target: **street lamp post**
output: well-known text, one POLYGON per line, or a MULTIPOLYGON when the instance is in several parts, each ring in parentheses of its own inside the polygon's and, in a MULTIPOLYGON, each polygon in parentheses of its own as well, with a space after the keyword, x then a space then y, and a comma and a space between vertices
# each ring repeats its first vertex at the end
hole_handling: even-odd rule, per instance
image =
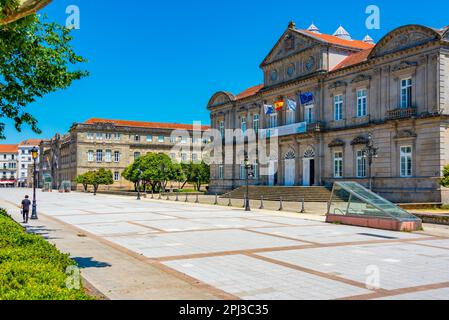
POLYGON ((140 190, 141 180, 142 170, 140 169, 138 169, 138 173, 137 190, 137 200, 141 200, 140 190))
POLYGON ((37 210, 36 195, 36 180, 37 182, 36 175, 36 169, 37 161, 39 150, 35 147, 31 148, 31 153, 33 161, 33 195, 32 210, 32 214, 31 219, 34 220, 38 220, 37 210))
POLYGON ((245 157, 244 162, 245 170, 246 186, 245 205, 245 211, 247 211, 247 212, 251 211, 250 205, 249 192, 249 178, 253 176, 252 169, 253 171, 253 167, 250 163, 248 157, 248 156, 245 152, 245 157))
POLYGON ((363 151, 364 151, 368 160, 369 170, 369 188, 372 192, 373 177, 372 172, 373 159, 377 157, 378 155, 378 148, 374 147, 373 136, 371 133, 368 136, 368 141, 363 151))

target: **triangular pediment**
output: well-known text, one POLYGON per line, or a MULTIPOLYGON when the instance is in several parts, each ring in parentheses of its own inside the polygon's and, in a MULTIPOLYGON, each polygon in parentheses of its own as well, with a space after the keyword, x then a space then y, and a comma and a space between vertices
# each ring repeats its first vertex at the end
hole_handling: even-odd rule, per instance
POLYGON ((317 39, 315 39, 311 36, 304 33, 299 30, 293 29, 288 29, 280 38, 261 64, 261 67, 283 59, 287 57, 297 53, 305 50, 323 42, 317 39))

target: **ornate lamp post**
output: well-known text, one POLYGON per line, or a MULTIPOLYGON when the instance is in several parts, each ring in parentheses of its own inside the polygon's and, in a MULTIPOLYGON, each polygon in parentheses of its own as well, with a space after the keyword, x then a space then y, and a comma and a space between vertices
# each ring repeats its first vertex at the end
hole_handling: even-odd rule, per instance
POLYGON ((37 220, 38 218, 37 213, 36 194, 36 180, 37 182, 36 175, 36 170, 37 160, 39 153, 39 152, 38 148, 34 147, 31 149, 31 153, 33 161, 33 195, 32 210, 32 214, 31 219, 33 220, 37 220))
POLYGON ((368 160, 369 170, 369 189, 372 190, 372 181, 373 183, 372 169, 373 159, 378 157, 378 148, 374 147, 373 136, 371 133, 368 136, 368 140, 366 146, 363 151, 364 151, 368 160))
MULTIPOLYGON (((4 15, 3 19, 0 19, 0 24, 8 24, 13 22, 24 17, 32 14, 48 5, 52 0, 19 0, 18 8, 14 8, 11 4, 11 6, 5 6, 3 14, 4 15)), ((12 3, 14 1, 9 1, 12 3)), ((8 4, 8 2, 5 3, 8 4)))
POLYGON ((141 180, 142 170, 140 169, 138 169, 138 173, 137 190, 137 200, 141 200, 140 189, 141 184, 141 180))
POLYGON ((250 205, 249 192, 249 179, 253 177, 253 173, 252 172, 253 168, 253 164, 252 166, 249 161, 248 155, 249 154, 245 153, 244 163, 245 169, 246 186, 245 205, 245 211, 251 211, 250 205))

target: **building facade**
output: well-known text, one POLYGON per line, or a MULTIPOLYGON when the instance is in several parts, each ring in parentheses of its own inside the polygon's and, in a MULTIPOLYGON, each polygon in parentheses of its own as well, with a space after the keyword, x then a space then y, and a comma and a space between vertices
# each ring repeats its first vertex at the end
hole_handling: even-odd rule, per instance
MULTIPOLYGON (((41 140, 34 139, 30 139, 24 141, 19 144, 18 149, 18 187, 31 187, 32 183, 30 184, 28 179, 29 175, 29 171, 28 168, 33 165, 34 162, 32 158, 31 150, 36 147, 36 148, 40 148, 39 147, 41 140)), ((31 175, 31 182, 33 177, 31 175)), ((39 158, 36 161, 38 162, 39 158)))
POLYGON ((13 187, 17 186, 18 156, 18 145, 0 145, 0 187, 13 187))
MULTIPOLYGON (((449 28, 435 29, 419 25, 407 25, 391 31, 376 44, 368 35, 364 40, 354 40, 341 26, 333 35, 323 34, 313 25, 307 30, 297 29, 294 23, 290 23, 287 29, 260 66, 264 76, 264 83, 246 90, 238 95, 222 91, 213 95, 208 104, 213 128, 219 130, 252 128, 261 133, 260 138, 266 139, 267 129, 278 129, 278 153, 270 155, 268 175, 257 175, 250 183, 257 185, 318 186, 330 185, 337 180, 353 180, 368 186, 369 176, 373 176, 373 190, 394 202, 449 202, 448 190, 439 186, 442 170, 449 162, 449 28), (370 171, 366 153, 369 136, 378 152, 370 171)), ((243 185, 242 163, 214 164, 211 168, 211 192, 225 192, 243 185)))
POLYGON ((44 175, 52 178, 53 188, 57 188, 65 181, 72 182, 72 187, 76 185, 75 180, 78 175, 104 168, 113 172, 114 184, 110 189, 128 189, 132 187, 131 183, 125 180, 122 176, 123 171, 139 157, 148 153, 165 153, 174 161, 180 162, 201 161, 203 144, 202 133, 210 127, 179 124, 144 122, 100 119, 91 119, 83 123, 74 124, 68 133, 62 136, 58 134, 52 139, 42 141, 40 145, 40 168, 39 172, 41 181, 45 180, 44 175))

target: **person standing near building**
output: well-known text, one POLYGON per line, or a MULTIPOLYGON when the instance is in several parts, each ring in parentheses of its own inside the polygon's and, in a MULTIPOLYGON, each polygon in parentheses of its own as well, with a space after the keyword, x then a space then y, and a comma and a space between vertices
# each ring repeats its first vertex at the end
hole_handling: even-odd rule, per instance
POLYGON ((24 200, 21 202, 21 206, 20 206, 22 210, 23 218, 23 223, 28 223, 29 218, 29 214, 30 210, 31 202, 28 195, 26 195, 24 200))

